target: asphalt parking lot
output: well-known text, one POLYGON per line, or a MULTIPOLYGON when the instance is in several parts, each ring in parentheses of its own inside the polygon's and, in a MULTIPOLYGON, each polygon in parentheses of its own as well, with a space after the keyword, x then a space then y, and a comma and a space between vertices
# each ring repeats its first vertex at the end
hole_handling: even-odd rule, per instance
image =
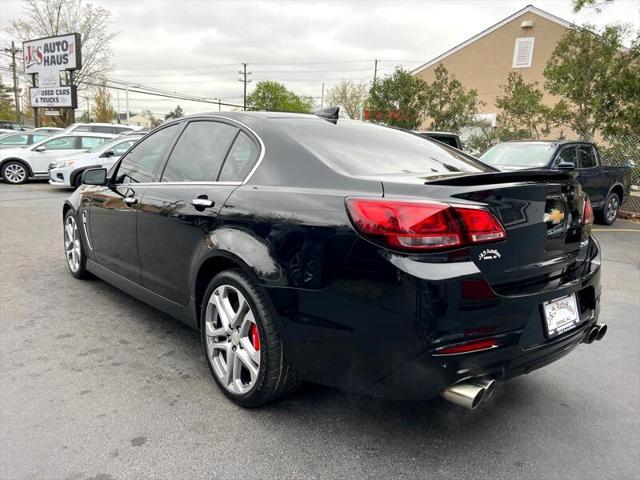
POLYGON ((307 383, 291 398, 257 410, 244 410, 229 403, 214 385, 201 352, 199 335, 182 324, 98 280, 77 281, 68 273, 62 252, 61 204, 68 193, 54 190, 44 182, 18 186, 0 185, 0 479, 79 479, 302 478, 591 479, 636 479, 640 474, 640 224, 618 221, 613 227, 596 227, 603 252, 603 299, 601 319, 610 326, 604 341, 579 347, 573 354, 546 368, 499 385, 493 399, 476 411, 467 411, 439 400, 427 403, 392 402, 347 394, 307 383))

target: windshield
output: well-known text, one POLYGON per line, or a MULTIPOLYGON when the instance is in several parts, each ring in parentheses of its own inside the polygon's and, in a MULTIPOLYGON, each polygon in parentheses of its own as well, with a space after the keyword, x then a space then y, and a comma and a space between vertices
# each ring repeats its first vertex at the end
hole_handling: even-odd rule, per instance
POLYGON ((469 156, 439 143, 428 141, 416 135, 400 130, 380 126, 370 123, 348 120, 338 120, 337 124, 315 118, 285 118, 275 118, 284 128, 285 132, 335 169, 350 175, 367 175, 405 173, 416 173, 425 175, 462 172, 478 172, 491 171, 486 166, 469 156))
POLYGON ((486 163, 495 167, 533 168, 546 166, 549 162, 556 147, 553 143, 524 142, 522 143, 504 143, 496 145, 483 154, 480 159, 486 163))

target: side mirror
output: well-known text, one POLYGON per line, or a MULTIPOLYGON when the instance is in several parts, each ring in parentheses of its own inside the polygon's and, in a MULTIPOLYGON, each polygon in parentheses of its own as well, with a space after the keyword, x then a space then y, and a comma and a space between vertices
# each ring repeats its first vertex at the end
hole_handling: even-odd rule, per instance
POLYGON ((46 149, 46 147, 42 145, 34 149, 34 151, 39 152, 44 152, 46 149))
POLYGON ((81 178, 82 184, 89 185, 103 186, 107 184, 107 168, 92 168, 84 171, 81 178))
POLYGON ((104 157, 111 157, 115 155, 115 151, 111 150, 108 150, 110 151, 105 152, 100 156, 104 157))
POLYGON ((562 170, 572 171, 576 169, 576 166, 572 163, 564 161, 560 161, 557 165, 556 168, 562 170))

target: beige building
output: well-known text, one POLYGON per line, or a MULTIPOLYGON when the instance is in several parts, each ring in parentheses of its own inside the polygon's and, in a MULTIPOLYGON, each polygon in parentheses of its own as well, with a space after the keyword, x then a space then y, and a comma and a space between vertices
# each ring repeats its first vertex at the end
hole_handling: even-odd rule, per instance
MULTIPOLYGON (((496 97, 501 95, 501 86, 506 84, 509 72, 520 72, 526 82, 537 82, 542 89, 544 85, 544 68, 556 45, 567 29, 572 28, 573 24, 530 5, 501 21, 417 68, 412 73, 428 82, 433 81, 435 68, 441 63, 467 88, 475 89, 478 93, 478 99, 486 104, 480 107, 481 116, 494 124, 498 111, 495 105, 496 97)), ((552 105, 558 100, 546 93, 543 102, 552 105)), ((553 132, 554 137, 559 132, 553 132)))
POLYGON ((154 126, 152 122, 148 117, 138 114, 139 115, 134 115, 130 117, 127 123, 133 125, 142 127, 145 129, 152 129, 154 126))

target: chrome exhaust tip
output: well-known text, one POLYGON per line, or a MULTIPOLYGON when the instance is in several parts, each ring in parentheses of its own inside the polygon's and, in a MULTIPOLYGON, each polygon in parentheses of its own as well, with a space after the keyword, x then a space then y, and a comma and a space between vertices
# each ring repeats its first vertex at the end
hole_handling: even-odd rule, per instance
POLYGON ((444 399, 455 404, 468 409, 474 409, 481 403, 485 396, 486 390, 484 387, 476 385, 472 383, 459 383, 447 387, 441 394, 444 399))
POLYGON ((595 340, 599 341, 603 339, 607 332, 607 328, 608 328, 606 324, 599 324, 593 328, 597 328, 597 334, 595 340))
POLYGON ((472 379, 471 383, 477 386, 484 388, 485 392, 482 400, 485 401, 489 399, 493 394, 497 383, 496 380, 488 377, 481 378, 472 379))
MULTIPOLYGON (((593 326, 588 332, 584 338, 582 342, 582 343, 589 344, 593 343, 597 338, 599 329, 598 326, 593 326)), ((606 329, 605 332, 606 334, 606 329)))

